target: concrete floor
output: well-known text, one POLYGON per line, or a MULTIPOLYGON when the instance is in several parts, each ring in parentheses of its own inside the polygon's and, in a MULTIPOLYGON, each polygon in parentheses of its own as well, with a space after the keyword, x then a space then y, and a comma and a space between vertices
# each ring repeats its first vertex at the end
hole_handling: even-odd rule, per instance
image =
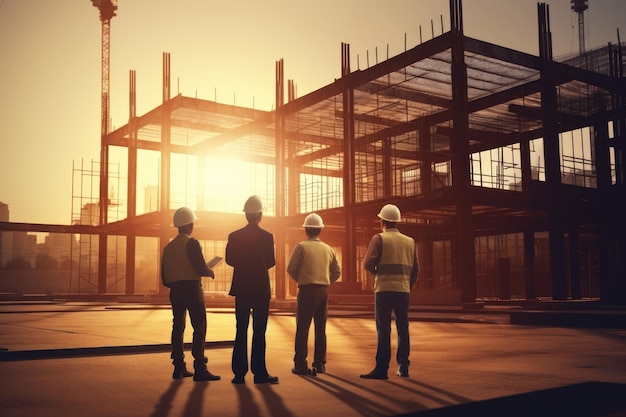
MULTIPOLYGON (((281 378, 277 385, 254 385, 250 374, 245 385, 232 385, 230 363, 235 325, 234 314, 231 308, 208 308, 208 347, 209 369, 223 377, 219 382, 194 382, 191 378, 172 380, 168 349, 171 315, 167 305, 153 306, 134 304, 73 302, 69 303, 0 303, 0 386, 0 417, 59 416, 119 417, 126 416, 364 416, 368 417, 401 415, 430 416, 626 416, 626 329, 577 328, 517 325, 511 324, 507 311, 412 312, 411 332, 412 344, 410 378, 400 378, 391 373, 388 381, 364 380, 358 376, 373 369, 375 350, 375 328, 372 309, 332 309, 327 329, 329 350, 327 372, 316 377, 291 375, 295 319, 291 311, 272 311, 267 331, 269 372, 281 378)), ((187 327, 185 341, 191 341, 191 326, 187 327)))

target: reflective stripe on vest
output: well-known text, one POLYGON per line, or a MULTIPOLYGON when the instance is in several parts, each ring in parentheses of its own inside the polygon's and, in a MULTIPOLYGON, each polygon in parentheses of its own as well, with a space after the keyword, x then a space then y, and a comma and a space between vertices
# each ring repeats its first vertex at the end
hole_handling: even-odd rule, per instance
POLYGON ((400 292, 410 292, 410 275, 413 265, 415 245, 413 239, 395 230, 380 233, 382 240, 382 251, 380 260, 377 266, 377 271, 374 289, 375 292, 387 291, 400 292))

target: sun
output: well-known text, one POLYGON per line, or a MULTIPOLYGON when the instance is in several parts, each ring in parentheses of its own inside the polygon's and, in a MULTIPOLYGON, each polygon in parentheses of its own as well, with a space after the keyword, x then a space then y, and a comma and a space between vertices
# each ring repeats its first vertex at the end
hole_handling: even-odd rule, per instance
POLYGON ((271 203, 275 187, 275 170, 274 166, 235 159, 229 160, 207 157, 205 161, 205 172, 203 176, 203 182, 200 186, 204 193, 204 210, 234 213, 241 213, 245 200, 252 195, 261 195, 266 205, 266 212, 271 211, 271 203))
MULTIPOLYGON (((274 165, 235 159, 228 159, 208 156, 171 153, 170 158, 170 187, 169 204, 170 208, 186 206, 198 211, 211 211, 229 213, 241 213, 246 199, 252 195, 260 195, 264 201, 266 214, 274 216, 275 182, 276 172, 274 165)), ((145 150, 138 150, 136 186, 137 193, 136 210, 137 215, 153 212, 160 210, 161 193, 163 188, 161 184, 161 155, 159 151, 145 150)), ((120 203, 118 209, 120 216, 124 216, 126 204, 121 204, 128 196, 126 190, 127 154, 116 149, 111 152, 111 163, 118 165, 121 172, 119 181, 114 182, 116 198, 120 203)))

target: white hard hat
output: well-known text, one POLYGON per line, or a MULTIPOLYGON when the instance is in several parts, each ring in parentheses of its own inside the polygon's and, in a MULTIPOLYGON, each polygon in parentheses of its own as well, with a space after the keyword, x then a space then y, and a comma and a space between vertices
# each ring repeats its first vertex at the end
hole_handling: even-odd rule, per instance
POLYGON ((392 204, 388 204, 383 206, 377 216, 383 220, 390 222, 396 222, 396 223, 401 221, 401 215, 400 211, 398 207, 392 204))
POLYGON ((303 225, 302 226, 306 228, 306 227, 313 228, 323 228, 324 226, 322 218, 318 214, 314 213, 311 213, 306 217, 303 225))
POLYGON ((174 226, 178 228, 192 223, 197 220, 197 218, 193 210, 189 208, 185 207, 180 207, 182 208, 177 209, 173 217, 174 226))
POLYGON ((258 213, 263 211, 263 207, 261 199, 258 195, 254 195, 250 197, 249 197, 245 203, 243 210, 246 214, 251 214, 258 213))

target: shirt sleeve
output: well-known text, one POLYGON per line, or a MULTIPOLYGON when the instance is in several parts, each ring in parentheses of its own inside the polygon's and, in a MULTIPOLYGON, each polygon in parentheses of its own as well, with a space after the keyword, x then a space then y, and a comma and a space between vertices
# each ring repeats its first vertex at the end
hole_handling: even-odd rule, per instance
POLYGON ((187 254, 195 271, 201 276, 206 276, 214 278, 214 274, 212 270, 207 267, 201 248, 199 241, 195 239, 189 239, 187 246, 187 254))
POLYGON ((161 279, 162 283, 164 286, 169 288, 169 286, 165 279, 163 263, 161 259, 161 279))
POLYGON ((375 275, 376 273, 377 266, 380 260, 381 255, 382 243, 382 239, 380 235, 376 234, 371 239, 365 256, 363 265, 364 269, 371 273, 375 275))
POLYGON ((420 267, 419 266, 419 261, 417 255, 417 248, 415 248, 414 253, 413 265, 412 270, 410 276, 410 284, 411 288, 414 286, 418 279, 420 267))
POLYGON ((275 255, 275 247, 273 237, 274 236, 270 235, 271 237, 270 241, 272 245, 268 245, 266 249, 267 249, 267 253, 268 265, 267 264, 268 269, 269 269, 275 266, 276 262, 275 255))
POLYGON ((333 254, 331 262, 329 272, 330 270, 330 282, 332 283, 336 282, 339 278, 341 274, 340 271, 340 266, 336 257, 336 255, 333 250, 333 254))
POLYGON ((236 263, 237 258, 236 253, 233 242, 232 242, 234 238, 232 234, 228 236, 228 238, 225 250, 225 262, 229 265, 235 267, 237 262, 236 263))
POLYGON ((294 281, 298 282, 298 276, 302 261, 302 248, 300 244, 297 244, 294 248, 287 267, 287 271, 288 273, 294 281))

